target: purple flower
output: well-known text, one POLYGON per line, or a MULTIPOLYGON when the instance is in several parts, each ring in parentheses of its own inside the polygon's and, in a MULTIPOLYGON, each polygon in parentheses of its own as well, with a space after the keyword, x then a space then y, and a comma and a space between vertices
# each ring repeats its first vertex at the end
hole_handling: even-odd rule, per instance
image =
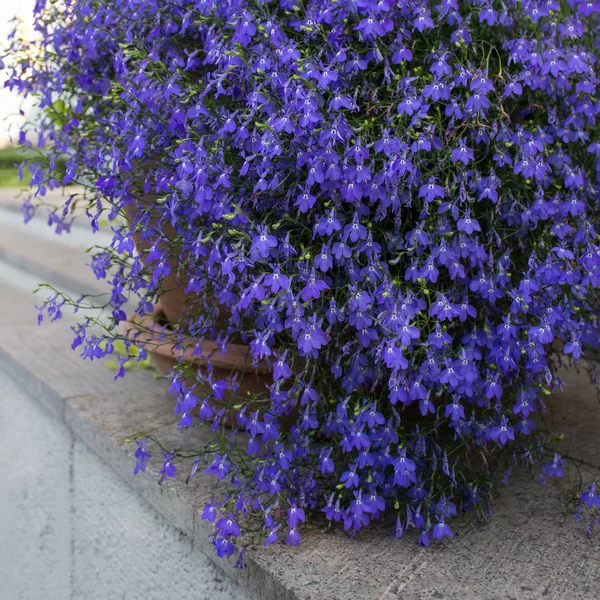
POLYGON ((229 536, 236 537, 240 535, 240 526, 232 518, 228 517, 223 517, 217 522, 216 527, 220 532, 221 536, 229 536))
POLYGON ((405 114, 411 116, 417 112, 418 112, 422 105, 420 98, 409 96, 403 99, 397 106, 397 112, 400 114, 405 114))
POLYGON ((340 482, 345 484, 345 487, 348 488, 357 487, 359 483, 359 477, 356 471, 356 465, 351 465, 349 470, 345 471, 340 478, 340 482))
POLYGON ((295 506, 291 506, 287 512, 287 522, 290 528, 296 528, 299 522, 305 522, 305 515, 304 510, 300 508, 295 506))
POLYGON ((564 350, 565 354, 572 354, 575 359, 579 359, 583 353, 581 345, 579 341, 576 337, 573 337, 571 341, 564 345, 564 350))
POLYGON ((465 104, 465 109, 470 112, 478 113, 484 110, 489 108, 491 104, 487 96, 480 92, 474 92, 467 100, 465 104))
POLYGON ((428 532, 429 531, 423 530, 419 536, 418 540, 418 544, 426 547, 430 545, 430 537, 428 532))
POLYGON ((231 465, 227 459, 227 455, 225 454, 221 456, 217 453, 215 453, 214 459, 210 466, 204 470, 204 472, 212 475, 216 475, 219 481, 226 477, 230 469, 231 465))
POLYGON ((264 280, 264 285, 270 287, 271 293, 276 293, 283 289, 284 290, 289 289, 291 281, 289 277, 281 273, 279 267, 276 267, 273 273, 267 274, 264 280))
POLYGON ((427 8, 422 8, 419 15, 415 20, 413 25, 419 32, 423 32, 425 29, 429 29, 434 27, 434 23, 430 16, 430 12, 427 8))
POLYGON ((427 202, 433 202, 437 198, 443 198, 445 194, 444 188, 435 182, 435 178, 431 177, 428 182, 420 187, 418 196, 421 198, 425 198, 427 202))
POLYGON ((501 424, 493 428, 492 429, 490 434, 492 439, 496 440, 500 446, 504 445, 510 440, 515 440, 513 428, 508 425, 508 419, 503 415, 501 419, 501 424))
POLYGON ((471 218, 469 212, 465 217, 458 220, 457 226, 459 231, 462 231, 468 234, 472 234, 475 231, 481 231, 481 227, 477 220, 471 218))
POLYGON ((167 478, 171 478, 175 477, 176 472, 176 468, 173 462, 175 458, 175 454, 168 453, 163 451, 164 462, 159 472, 161 482, 162 481, 167 478))
POLYGON ((256 26, 252 19, 252 15, 245 10, 240 19, 236 28, 235 37, 240 44, 244 46, 248 45, 256 32, 256 26))
POLYGON ((229 538, 221 537, 216 540, 214 544, 215 550, 219 558, 227 557, 232 555, 235 551, 235 547, 229 538))
POLYGON ((213 503, 207 503, 205 506, 201 516, 202 520, 206 520, 212 523, 215 521, 216 515, 215 507, 213 503))
POLYGON ((585 505, 588 509, 592 509, 593 507, 600 508, 600 496, 596 491, 596 485, 594 481, 593 483, 589 485, 587 491, 581 494, 581 503, 585 505))
POLYGON ((265 547, 272 544, 277 542, 278 541, 278 537, 277 530, 279 529, 280 525, 279 523, 276 527, 270 530, 268 535, 264 543, 265 547))
POLYGON ((146 471, 146 463, 151 457, 151 455, 146 448, 147 438, 136 439, 136 444, 138 447, 134 454, 137 462, 134 468, 133 474, 136 475, 141 471, 146 471))
POLYGON ((321 296, 321 292, 330 288, 325 282, 325 281, 316 277, 316 273, 314 270, 309 276, 301 292, 301 298, 305 301, 312 299, 317 299, 321 296))
POLYGON ((433 538, 439 540, 443 539, 445 537, 452 537, 453 534, 449 525, 445 523, 444 519, 440 519, 434 526, 433 529, 433 538))
POLYGON ((286 542, 288 545, 297 546, 300 544, 302 538, 301 537, 300 533, 294 528, 290 528, 288 532, 288 534, 286 542))
POLYGON ((474 158, 473 152, 466 144, 466 138, 459 138, 459 146, 452 151, 452 160, 455 162, 461 162, 466 165, 474 158))
POLYGON ((277 241, 275 236, 269 234, 267 226, 258 226, 259 233, 254 236, 251 248, 251 251, 255 256, 259 256, 264 258, 268 256, 272 248, 277 247, 277 241))
MULTIPOLYGON (((80 203, 94 233, 107 218, 113 240, 92 250, 89 262, 94 276, 107 282, 109 292, 94 314, 89 301, 53 292, 38 305, 38 320, 59 320, 69 306, 75 308, 72 347, 90 361, 114 355, 117 379, 128 374, 127 366, 143 366, 157 343, 169 343, 175 365, 169 377, 179 428, 210 427, 212 460, 200 467, 206 449, 165 454, 159 480, 200 470, 215 476, 215 497, 202 514, 215 528, 213 543, 220 556, 234 555, 242 523, 264 519, 263 542, 273 544, 284 526, 289 544, 300 543, 299 527, 317 511, 352 535, 377 520, 393 517, 397 538, 413 526, 422 545, 451 535, 450 522, 458 512, 484 511, 494 474, 476 464, 460 470, 474 452, 491 468, 499 446, 518 446, 521 462, 531 465, 545 434, 535 428, 543 406, 539 393, 560 389, 553 358, 563 340, 562 353, 578 361, 600 338, 596 292, 600 284, 600 249, 598 244, 600 48, 595 38, 600 10, 597 1, 471 2, 370 2, 281 3, 281 10, 256 2, 169 2, 140 2, 125 20, 113 1, 79 0, 66 13, 53 3, 38 2, 31 42, 16 33, 9 39, 7 87, 44 108, 14 139, 43 148, 18 167, 31 184, 21 212, 28 221, 53 190, 86 181, 85 203, 74 191, 48 213, 47 223, 57 234, 68 234, 80 203), (234 349, 249 346, 247 369, 224 370, 217 355, 234 349), (124 335, 119 324, 155 314, 160 321, 151 333, 124 335), (157 316, 175 297, 182 299, 181 318, 157 316), (202 352, 209 339, 219 350, 213 354, 202 352), (50 46, 55 60, 43 60, 50 46)), ((554 459, 540 467, 543 481, 562 475, 566 462, 557 450, 554 459)), ((137 439, 134 473, 144 470, 150 457, 145 440, 137 439)), ((594 486, 582 495, 579 510, 597 507, 594 486)), ((234 565, 243 564, 243 547, 234 565)))
POLYGON ((543 474, 549 479, 553 477, 559 478, 563 478, 563 472, 562 465, 564 464, 564 460, 560 456, 559 454, 555 454, 552 462, 544 465, 543 470, 543 474))

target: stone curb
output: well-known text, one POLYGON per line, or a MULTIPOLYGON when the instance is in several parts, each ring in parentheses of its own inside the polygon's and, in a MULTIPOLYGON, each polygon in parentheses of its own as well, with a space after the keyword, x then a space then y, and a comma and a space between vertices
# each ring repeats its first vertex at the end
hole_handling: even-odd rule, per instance
POLYGON ((245 570, 233 569, 233 560, 222 560, 217 557, 209 540, 212 527, 199 518, 199 511, 210 498, 210 482, 206 476, 203 486, 191 487, 176 479, 161 485, 157 484, 159 471, 163 462, 155 457, 149 462, 146 473, 132 477, 134 445, 125 443, 126 438, 140 429, 140 424, 133 421, 140 416, 132 405, 141 410, 145 430, 156 434, 161 439, 178 431, 172 409, 173 401, 165 381, 155 381, 148 372, 132 372, 117 383, 111 380, 111 371, 97 363, 84 362, 68 346, 68 339, 61 330, 57 338, 49 333, 56 333, 57 328, 38 328, 34 326, 22 326, 3 332, 0 338, 0 367, 29 395, 41 403, 45 408, 93 451, 148 503, 171 523, 191 539, 195 547, 246 589, 251 595, 259 600, 270 598, 295 599, 299 597, 274 582, 260 565, 248 557, 245 570), (129 405, 129 421, 123 419, 122 404, 129 405), (57 357, 60 345, 63 360, 52 363, 47 357, 57 357), (34 349, 21 341, 35 339, 34 349), (72 376, 72 369, 78 369, 77 381, 72 376), (114 394, 107 394, 111 387, 114 394))
POLYGON ((44 280, 52 282, 53 286, 58 288, 62 291, 67 291, 75 296, 97 296, 108 293, 99 287, 93 287, 81 284, 80 280, 70 277, 62 272, 48 268, 27 258, 15 253, 0 250, 0 261, 4 262, 29 274, 44 280))

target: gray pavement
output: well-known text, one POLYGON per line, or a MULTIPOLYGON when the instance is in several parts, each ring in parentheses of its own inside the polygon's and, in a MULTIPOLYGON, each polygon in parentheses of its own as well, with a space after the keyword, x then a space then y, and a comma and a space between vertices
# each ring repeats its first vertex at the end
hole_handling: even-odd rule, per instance
MULTIPOLYGON (((194 549, 193 543, 142 498, 63 423, 48 411, 0 367, 0 469, 2 476, 0 487, 0 599, 5 600, 199 600, 250 600, 247 594, 206 557, 194 549)), ((0 323, 0 337, 7 326, 0 323)))
MULTIPOLYGON (((110 242, 108 234, 93 235, 86 227, 75 227, 70 235, 57 236, 46 224, 42 214, 25 226, 16 201, 12 200, 13 191, 0 190, 0 343, 7 342, 21 325, 24 345, 51 368, 37 389, 31 390, 32 378, 26 383, 3 370, 8 366, 0 360, 0 469, 4 474, 0 488, 0 599, 5 600, 64 600, 68 598, 91 600, 189 600, 250 600, 248 595, 205 556, 194 549, 193 539, 186 536, 130 488, 128 478, 120 478, 88 445, 75 436, 55 412, 56 398, 48 385, 65 386, 87 392, 115 390, 115 398, 121 398, 124 388, 111 380, 114 372, 101 365, 95 372, 100 378, 95 386, 77 376, 88 367, 69 347, 69 325, 82 317, 66 310, 61 321, 36 327, 38 305, 49 292, 30 293, 43 281, 71 295, 105 292, 109 286, 97 281, 85 263, 90 259, 83 251, 93 244, 110 242), (67 375, 59 367, 65 355, 78 361, 74 370, 67 375), (40 335, 59 342, 44 348, 37 345, 40 335)), ((150 374, 147 391, 162 387, 150 374)), ((134 383, 139 373, 128 379, 134 383)))

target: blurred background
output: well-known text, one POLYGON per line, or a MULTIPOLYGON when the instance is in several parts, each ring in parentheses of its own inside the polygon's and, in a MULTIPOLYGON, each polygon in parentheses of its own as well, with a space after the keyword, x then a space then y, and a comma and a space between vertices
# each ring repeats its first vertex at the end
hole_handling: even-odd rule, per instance
MULTIPOLYGON (((4 86, 8 70, 0 71, 0 325, 20 323, 34 324, 38 318, 36 306, 53 294, 47 289, 31 294, 42 283, 47 283, 73 297, 79 297, 83 294, 104 293, 107 288, 96 280, 88 266, 91 257, 84 251, 95 244, 110 243, 110 237, 104 230, 93 236, 87 219, 76 219, 68 232, 56 232, 54 227, 48 227, 48 215, 62 205, 70 194, 80 191, 74 187, 50 191, 42 198, 37 197, 33 204, 41 205, 30 222, 25 225, 22 207, 29 180, 28 169, 24 170, 23 182, 19 180, 18 166, 26 156, 27 150, 17 145, 21 125, 35 117, 36 107, 32 100, 25 100, 4 86)), ((5 56, 9 35, 14 28, 16 17, 24 34, 32 39, 36 35, 32 25, 35 0, 0 0, 0 57, 8 68, 11 58, 5 56)), ((75 320, 75 315, 65 309, 66 320, 75 320)), ((34 147, 38 139, 33 137, 28 140, 34 147)))
MULTIPOLYGON (((1 0, 0 5, 0 56, 4 55, 2 51, 7 46, 9 34, 14 27, 14 18, 19 19, 24 30, 32 34, 32 14, 35 0, 1 0)), ((1 77, 2 85, 0 89, 0 148, 5 148, 11 144, 11 137, 16 138, 18 127, 23 121, 23 117, 19 113, 22 101, 16 94, 4 88, 5 77, 1 77)), ((31 103, 23 107, 27 113, 31 108, 31 103)))
MULTIPOLYGON (((17 94, 4 87, 6 76, 0 72, 0 188, 17 188, 21 185, 19 181, 17 171, 13 165, 22 161, 22 151, 18 150, 14 144, 18 139, 18 131, 27 116, 32 114, 35 109, 31 101, 24 101, 17 94)), ((14 1, 2 0, 0 4, 0 58, 4 54, 3 50, 8 45, 8 37, 15 24, 14 18, 20 19, 22 29, 33 35, 31 23, 34 0, 18 0, 14 1)), ((10 64, 10 59, 4 59, 4 63, 10 64)))

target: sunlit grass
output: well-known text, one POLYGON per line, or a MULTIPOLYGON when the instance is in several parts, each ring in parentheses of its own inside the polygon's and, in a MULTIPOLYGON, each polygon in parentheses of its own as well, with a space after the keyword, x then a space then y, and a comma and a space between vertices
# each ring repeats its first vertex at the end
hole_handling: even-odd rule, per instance
POLYGON ((31 178, 31 174, 27 168, 24 169, 24 176, 23 181, 19 181, 18 166, 23 160, 29 156, 31 158, 39 156, 39 152, 29 149, 30 150, 13 147, 0 148, 0 187, 23 188, 27 187, 31 178))
POLYGON ((28 173, 26 173, 23 181, 19 180, 18 170, 16 168, 4 167, 0 167, 0 187, 20 188, 23 187, 23 188, 27 187, 30 177, 28 173))

